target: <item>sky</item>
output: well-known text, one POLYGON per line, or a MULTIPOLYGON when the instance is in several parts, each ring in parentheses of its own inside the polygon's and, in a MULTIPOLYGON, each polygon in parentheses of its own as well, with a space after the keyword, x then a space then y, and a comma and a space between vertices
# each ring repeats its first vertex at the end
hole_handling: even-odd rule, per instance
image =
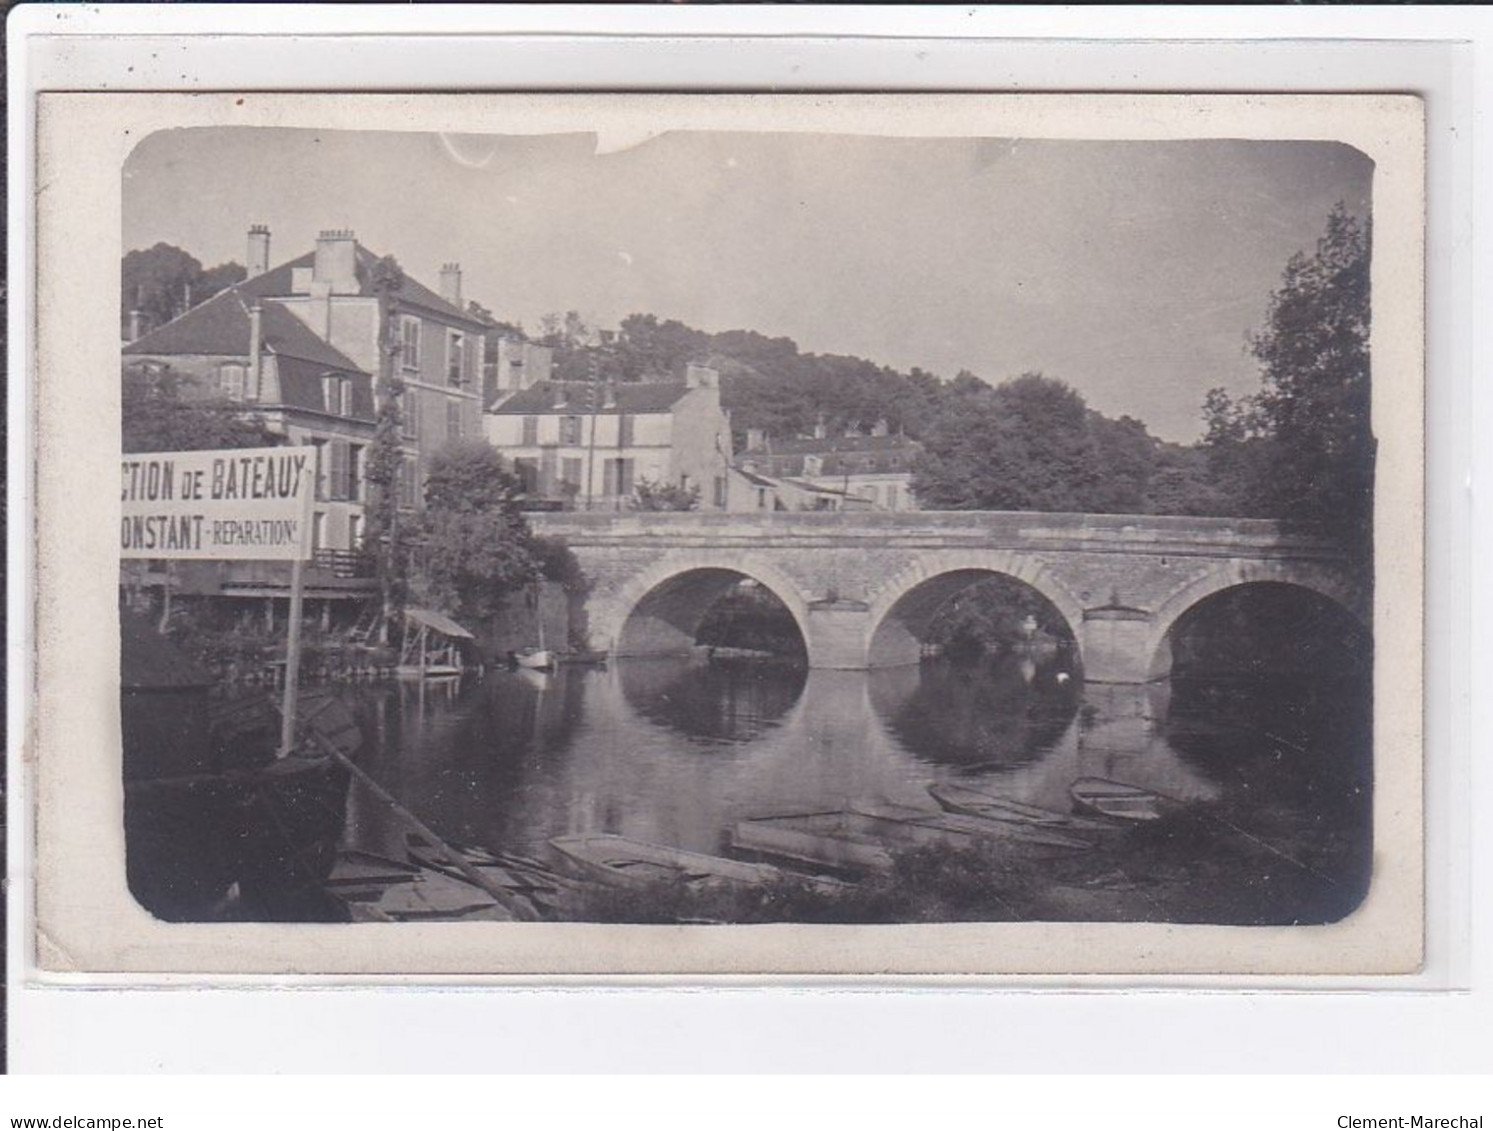
POLYGON ((610 329, 629 313, 651 313, 709 331, 744 329, 793 338, 805 352, 852 354, 905 371, 915 365, 948 378, 964 368, 993 383, 1033 370, 1066 381, 1104 414, 1135 416, 1166 440, 1191 441, 1201 433, 1200 403, 1212 386, 1244 394, 1258 388, 1258 369, 1246 350, 1291 254, 1312 250, 1336 201, 1368 216, 1373 163, 1351 147, 1329 142, 928 139, 792 133, 676 132, 600 155, 593 135, 490 136, 228 127, 164 130, 143 140, 125 164, 123 250, 173 243, 210 265, 244 258, 249 225, 270 226, 272 266, 307 252, 321 229, 351 228, 366 248, 396 257, 406 271, 435 288, 441 263, 460 262, 465 296, 534 331, 545 313, 578 310, 591 325, 610 329))

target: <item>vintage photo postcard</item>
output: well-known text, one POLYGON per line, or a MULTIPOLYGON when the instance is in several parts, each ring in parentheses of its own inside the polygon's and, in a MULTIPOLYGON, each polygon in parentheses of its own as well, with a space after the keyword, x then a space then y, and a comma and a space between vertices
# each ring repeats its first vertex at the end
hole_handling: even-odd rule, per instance
POLYGON ((39 115, 35 777, 37 970, 67 974, 618 975, 1352 975, 1413 973, 1422 959, 1422 104, 1412 96, 439 96, 46 94, 39 115))

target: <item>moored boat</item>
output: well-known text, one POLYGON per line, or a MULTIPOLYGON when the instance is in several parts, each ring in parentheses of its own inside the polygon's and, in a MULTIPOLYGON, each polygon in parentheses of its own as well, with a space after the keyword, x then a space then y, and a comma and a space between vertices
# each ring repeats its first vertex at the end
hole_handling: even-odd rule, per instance
POLYGON ((1136 786, 1101 778, 1089 777, 1076 780, 1070 788, 1070 793, 1076 805, 1086 811, 1113 818, 1134 821, 1148 821, 1158 819, 1176 806, 1176 802, 1159 794, 1136 786))
POLYGON ((1020 850, 1079 849, 1091 847, 1089 841, 1057 831, 959 814, 937 813, 900 806, 884 805, 867 809, 852 808, 751 818, 737 823, 732 832, 732 847, 757 854, 844 871, 889 871, 894 865, 894 851, 941 845, 962 849, 981 842, 1000 841, 1020 850))
POLYGON ((555 656, 552 651, 541 648, 527 648, 514 655, 514 661, 520 668, 537 671, 552 671, 555 666, 555 656))
POLYGON ((553 838, 549 843, 587 876, 610 885, 641 886, 660 881, 673 881, 685 883, 724 883, 759 884, 776 880, 779 870, 768 865, 747 863, 610 834, 579 834, 553 838))
POLYGON ((947 812, 1049 828, 1100 830, 1109 826, 1097 820, 1081 818, 1021 802, 982 790, 956 784, 935 784, 927 787, 930 795, 947 812))

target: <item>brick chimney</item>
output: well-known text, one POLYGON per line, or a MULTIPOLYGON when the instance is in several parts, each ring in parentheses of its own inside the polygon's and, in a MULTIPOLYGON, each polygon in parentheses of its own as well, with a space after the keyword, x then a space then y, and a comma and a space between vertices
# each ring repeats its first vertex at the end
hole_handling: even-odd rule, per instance
POLYGON ((314 292, 316 284, 324 284, 331 294, 349 294, 358 292, 356 265, 356 240, 353 231, 345 229, 321 231, 316 242, 312 279, 314 292))
POLYGON ((442 264, 440 275, 440 294, 443 299, 459 309, 463 309, 462 302, 462 275, 460 265, 454 262, 442 264))
POLYGON ((268 226, 261 224, 253 224, 248 231, 246 266, 248 278, 254 278, 267 272, 269 268, 270 240, 270 232, 268 226))

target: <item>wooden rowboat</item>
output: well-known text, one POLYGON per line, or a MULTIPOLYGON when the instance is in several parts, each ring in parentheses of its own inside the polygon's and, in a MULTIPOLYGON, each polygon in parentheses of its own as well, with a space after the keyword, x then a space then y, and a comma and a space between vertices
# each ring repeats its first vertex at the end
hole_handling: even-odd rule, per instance
POLYGON ((738 823, 732 831, 732 846, 745 851, 843 871, 889 871, 893 865, 893 852, 937 845, 966 849, 982 842, 1001 841, 1019 849, 1082 849, 1091 847, 1090 842, 1063 832, 962 814, 936 813, 885 804, 873 810, 848 809, 752 818, 738 823))
POLYGON ((1114 818, 1133 821, 1148 821, 1158 819, 1178 806, 1176 802, 1157 793, 1135 786, 1100 778, 1080 778, 1071 785, 1070 792, 1075 804, 1087 811, 1114 818))
POLYGON ((614 886, 641 887, 655 882, 760 884, 777 879, 780 873, 770 865, 748 863, 609 834, 581 834, 553 838, 549 843, 589 877, 614 886))
POLYGON ((1017 801, 988 792, 957 784, 939 784, 927 787, 930 795, 948 812, 1047 828, 1097 830, 1112 827, 1100 821, 1077 817, 1017 801))

